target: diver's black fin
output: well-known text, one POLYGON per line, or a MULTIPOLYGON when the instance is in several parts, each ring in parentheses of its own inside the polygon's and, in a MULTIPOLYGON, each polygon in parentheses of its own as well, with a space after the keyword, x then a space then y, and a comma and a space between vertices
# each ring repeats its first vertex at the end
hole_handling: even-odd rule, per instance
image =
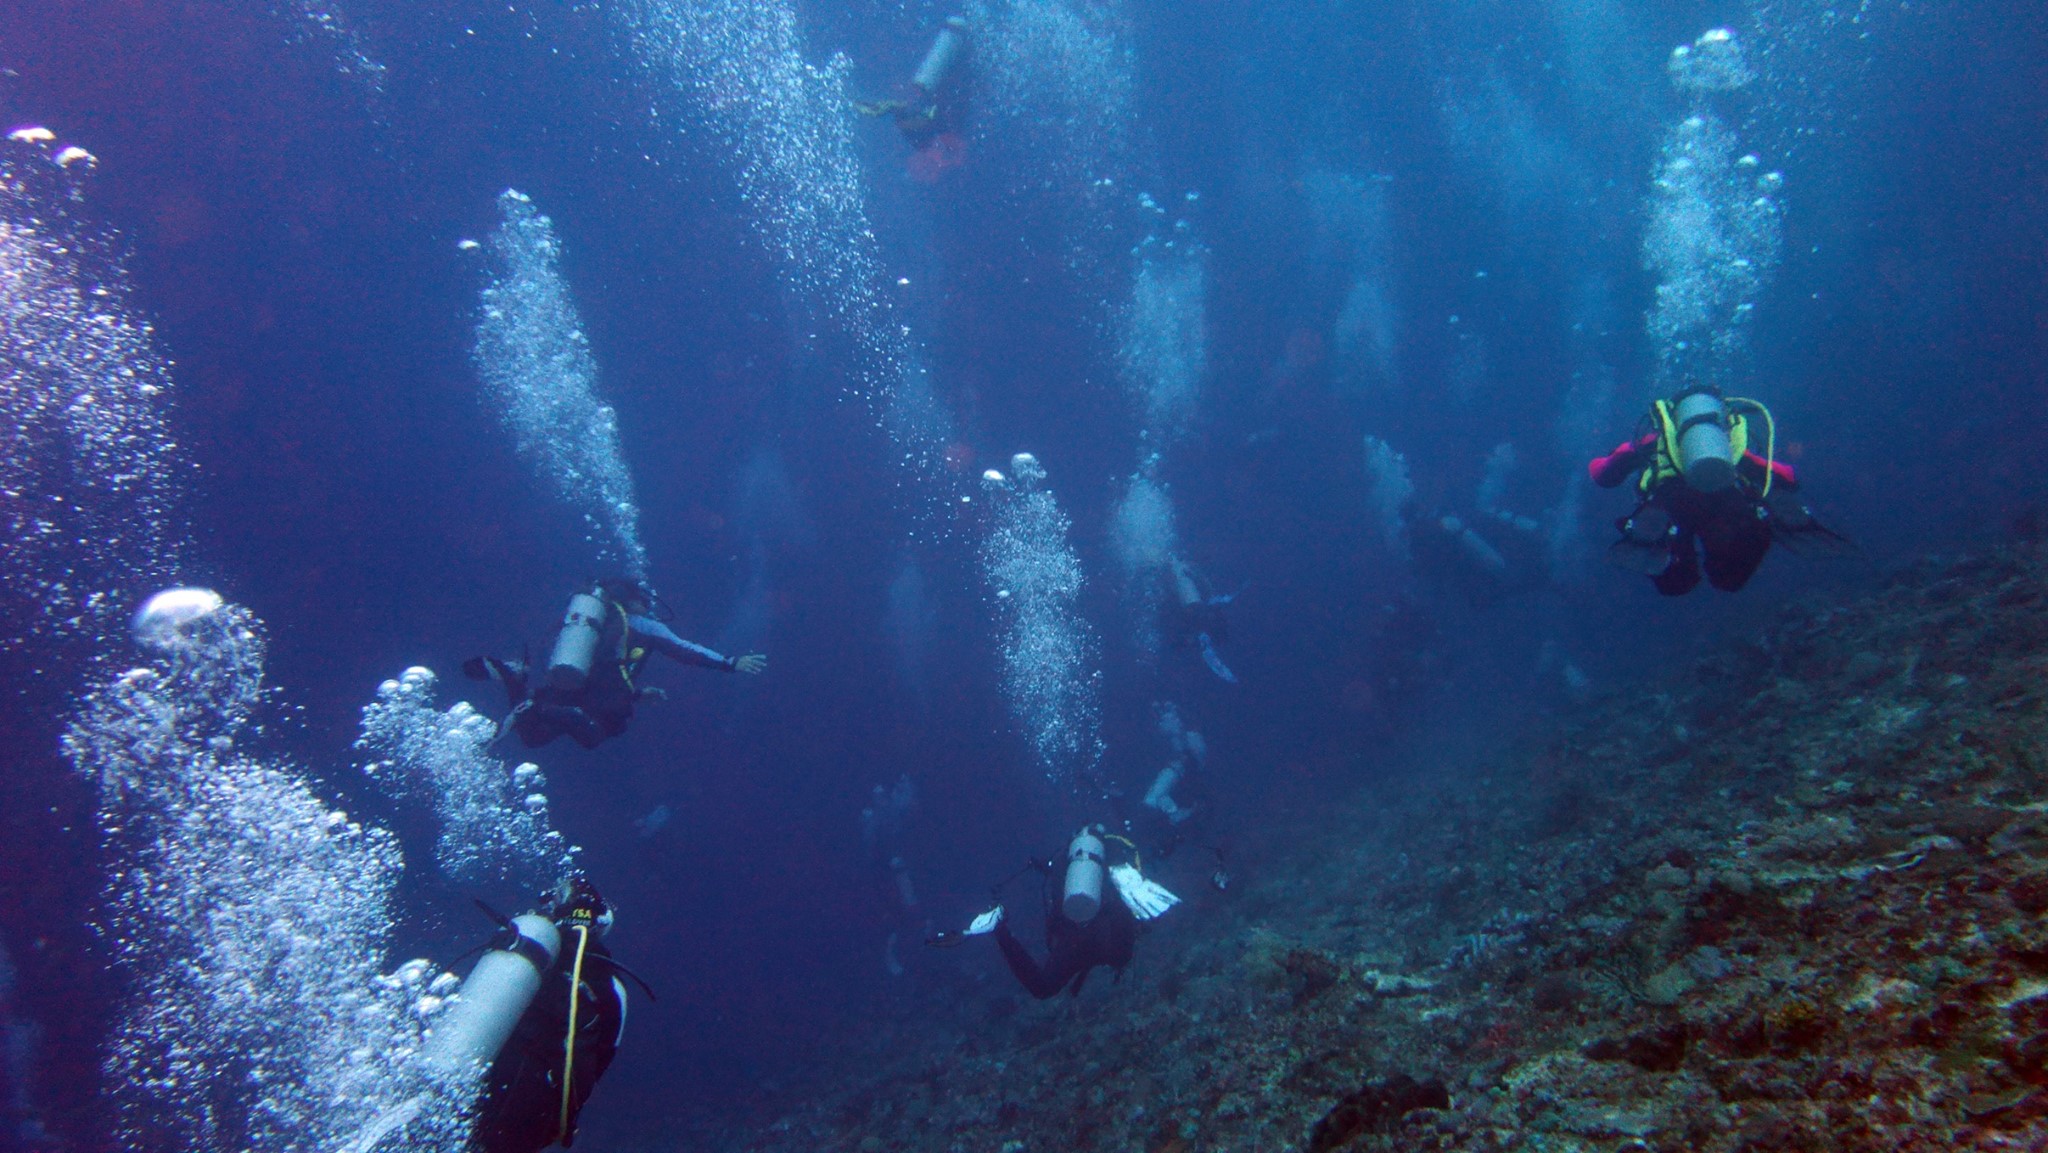
POLYGON ((1672 560, 1671 546, 1662 540, 1652 543, 1625 538, 1610 545, 1606 553, 1606 562, 1622 570, 1652 577, 1660 575, 1670 567, 1672 560))
POLYGON ((515 928, 513 920, 497 910, 480 898, 473 898, 474 905, 495 924, 502 929, 511 929, 515 928))
POLYGON ((1857 557, 1863 556, 1861 548, 1854 541, 1810 519, 1805 525, 1792 529, 1773 523, 1772 541, 1795 555, 1810 559, 1823 559, 1857 557))
POLYGON ((626 966, 610 956, 602 957, 603 962, 628 977, 644 991, 651 1002, 658 1002, 658 998, 649 984, 641 977, 626 966))

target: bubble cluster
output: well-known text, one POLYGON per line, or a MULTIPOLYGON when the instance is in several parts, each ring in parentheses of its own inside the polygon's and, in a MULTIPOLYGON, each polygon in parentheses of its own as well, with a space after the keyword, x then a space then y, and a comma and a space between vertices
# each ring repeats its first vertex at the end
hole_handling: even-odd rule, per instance
POLYGON ((279 14, 291 20, 299 38, 325 42, 333 52, 332 61, 336 71, 359 85, 367 96, 373 99, 382 96, 387 67, 369 55, 364 39, 352 20, 332 0, 280 0, 279 14))
POLYGON ((1158 444, 1166 444, 1184 434, 1195 409, 1207 365, 1206 299, 1208 251, 1184 235, 1169 240, 1149 239, 1138 250, 1131 302, 1124 319, 1120 358, 1125 378, 1142 403, 1147 430, 1158 444))
POLYGON ((1366 178, 1319 168, 1306 173, 1301 181, 1311 216, 1317 227, 1317 250, 1323 259, 1345 267, 1351 281, 1332 327, 1334 370, 1338 383, 1355 388, 1390 385, 1398 375, 1398 317, 1387 272, 1391 264, 1388 183, 1386 178, 1366 178))
POLYGON ((841 53, 821 67, 806 62, 794 8, 784 0, 631 0, 613 9, 624 25, 636 62, 676 105, 657 105, 658 115, 703 122, 732 155, 734 178, 756 233, 782 266, 786 288, 800 311, 838 324, 850 336, 860 357, 850 385, 872 408, 914 472, 929 478, 942 475, 944 450, 951 438, 951 416, 936 398, 909 332, 882 293, 882 264, 854 134, 857 119, 845 89, 852 63, 841 53))
POLYGON ((1013 720, 1023 731, 1038 766, 1051 781, 1072 781, 1093 769, 1105 750, 1099 734, 1100 673, 1091 669, 1097 647, 1093 633, 1076 606, 1085 575, 1068 539, 1071 523, 1049 490, 1023 479, 996 490, 996 521, 980 552, 984 575, 995 596, 1004 629, 1002 648, 1003 687, 1013 720))
POLYGON ((364 708, 357 749, 376 758, 364 770, 399 798, 433 807, 441 823, 436 862, 448 878, 467 885, 495 883, 531 892, 549 888, 568 872, 574 850, 548 825, 544 777, 533 763, 509 766, 488 751, 498 726, 461 701, 442 711, 435 707, 437 678, 430 669, 414 667, 378 686, 377 700, 364 708))
POLYGON ((1658 388, 1665 391, 1691 379, 1731 386, 1741 370, 1752 313, 1778 262, 1784 240, 1777 196, 1783 177, 1764 170, 1755 155, 1738 155, 1735 137, 1718 116, 1702 107, 1672 128, 1664 140, 1642 248, 1645 266, 1659 281, 1647 319, 1648 333, 1659 357, 1658 388))
POLYGON ((1367 472, 1370 483, 1369 500, 1377 526, 1390 553, 1403 562, 1409 559, 1410 553, 1404 511, 1415 492, 1404 456, 1383 440, 1369 435, 1364 440, 1367 472))
POLYGON ((509 188, 497 198, 502 220, 487 242, 493 278, 483 291, 474 353, 486 403, 496 411, 514 438, 516 450, 558 499, 580 511, 599 560, 643 580, 648 559, 639 532, 639 512, 614 410, 597 399, 598 370, 559 262, 560 247, 551 223, 524 194, 509 188))
POLYGON ((1070 220, 1070 247, 1094 251, 1107 209, 1122 201, 1133 174, 1131 130, 1136 66, 1116 2, 1069 3, 1065 0, 975 0, 963 9, 971 29, 981 114, 978 118, 977 148, 1013 153, 1015 164, 1033 175, 1029 187, 1049 189, 1077 206, 1070 220))
POLYGON ((240 752, 262 698, 263 640, 259 624, 245 609, 226 605, 187 617, 151 663, 112 678, 88 695, 63 741, 77 770, 95 782, 110 862, 107 922, 124 991, 106 1058, 113 1131, 123 1149, 237 1149, 263 1153, 337 1148, 389 1111, 430 1090, 449 1106, 425 1112, 408 1131, 408 1148, 457 1152, 466 1142, 474 1076, 425 1084, 410 1065, 437 1006, 432 966, 417 961, 386 975, 382 942, 391 929, 391 895, 402 866, 396 839, 324 804, 296 771, 240 752))
POLYGON ((1175 510, 1169 493, 1145 468, 1132 476, 1111 517, 1110 536, 1130 603, 1136 646, 1141 653, 1154 656, 1161 650, 1162 638, 1159 625, 1159 608, 1162 585, 1158 577, 1167 571, 1179 549, 1175 510))
POLYGON ((0 144, 0 422, 0 617, 8 621, 0 645, 19 646, 32 639, 116 638, 128 606, 176 572, 184 545, 176 514, 185 475, 165 417, 172 384, 169 362, 157 351, 151 326, 135 312, 117 237, 85 216, 80 183, 92 167, 88 153, 60 145, 46 129, 22 129, 0 144))

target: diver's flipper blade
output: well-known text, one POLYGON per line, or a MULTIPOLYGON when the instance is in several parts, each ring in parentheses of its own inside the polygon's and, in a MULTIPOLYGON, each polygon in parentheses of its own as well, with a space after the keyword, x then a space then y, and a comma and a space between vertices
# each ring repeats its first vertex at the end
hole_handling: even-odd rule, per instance
POLYGON ((1809 559, 1821 559, 1857 557, 1862 555, 1862 550, 1850 539, 1825 527, 1808 516, 1803 525, 1788 526, 1781 519, 1773 521, 1772 541, 1795 555, 1809 559))
POLYGON ((478 909, 496 925, 502 929, 514 929, 514 921, 480 898, 473 898, 473 902, 478 909))
POLYGON ((1180 898, 1156 883, 1146 878, 1133 866, 1121 863, 1110 870, 1112 880, 1120 898, 1133 915, 1141 921, 1155 919, 1180 902, 1180 898))
POLYGON ((605 957, 603 962, 618 972, 623 974, 629 978, 645 992, 651 1002, 658 1002, 658 998, 649 984, 636 973, 624 965, 609 957, 605 957))
POLYGON ((1217 652, 1209 635, 1205 632, 1199 635, 1200 650, 1204 661, 1213 674, 1227 683, 1236 684, 1239 680, 1223 661, 1217 652))
POLYGON ((1660 575, 1672 564, 1671 547, 1665 542, 1646 543, 1631 539, 1624 539, 1611 544, 1605 557, 1609 564, 1626 571, 1652 577, 1660 575))

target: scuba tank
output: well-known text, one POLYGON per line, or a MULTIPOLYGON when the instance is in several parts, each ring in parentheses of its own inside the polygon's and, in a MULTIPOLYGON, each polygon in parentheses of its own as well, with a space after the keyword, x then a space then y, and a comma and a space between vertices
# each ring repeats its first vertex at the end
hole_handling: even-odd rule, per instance
POLYGON ((911 83, 926 94, 934 94, 946 81, 966 45, 967 23, 963 17, 956 15, 947 18, 915 72, 911 83))
POLYGON ((1071 841, 1066 854, 1067 868, 1065 873, 1062 911, 1067 919, 1078 924, 1086 924, 1097 915, 1102 902, 1105 850, 1104 842, 1090 829, 1084 828, 1071 841))
POLYGON ((582 688, 591 671, 605 623, 606 602, 593 591, 572 595, 549 662, 548 675, 551 686, 561 690, 574 691, 582 688))
POLYGON ((1440 522, 1442 529, 1455 540, 1465 554, 1475 563, 1490 573, 1498 575, 1506 571, 1507 563, 1504 557, 1487 541, 1455 515, 1445 515, 1440 522))
POLYGON ((421 1057, 429 1066, 451 1072, 472 1068, 487 1068, 495 1059, 539 989, 544 974, 553 966, 561 948, 561 934, 553 922, 536 913, 525 913, 511 920, 511 939, 486 950, 462 984, 447 1016, 434 1027, 421 1057))
POLYGON ((1204 600, 1198 583, 1189 567, 1176 558, 1172 563, 1172 571, 1176 598, 1182 609, 1189 609, 1203 604, 1204 600))
POLYGON ((1736 479, 1727 407, 1718 391, 1710 388, 1695 388, 1675 396, 1671 408, 1676 443, 1672 447, 1676 463, 1689 485, 1698 491, 1708 493, 1722 491, 1732 486, 1736 479))

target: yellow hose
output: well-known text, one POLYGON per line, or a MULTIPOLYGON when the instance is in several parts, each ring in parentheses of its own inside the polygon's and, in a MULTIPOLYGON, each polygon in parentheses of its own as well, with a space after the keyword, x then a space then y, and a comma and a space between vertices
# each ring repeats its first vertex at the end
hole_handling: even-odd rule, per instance
POLYGON ((1729 398, 1729 403, 1743 405, 1752 409, 1765 419, 1767 438, 1766 466, 1765 479, 1758 499, 1767 498, 1771 491, 1775 476, 1775 420, 1768 408, 1760 402, 1746 398, 1729 398))
POLYGON ((568 1010, 568 1027, 565 1039, 565 1060, 557 1142, 566 1146, 570 1135, 573 1083, 573 1068, 580 1002, 581 976, 588 940, 589 926, 580 924, 575 927, 579 933, 579 942, 573 967, 568 1010))

